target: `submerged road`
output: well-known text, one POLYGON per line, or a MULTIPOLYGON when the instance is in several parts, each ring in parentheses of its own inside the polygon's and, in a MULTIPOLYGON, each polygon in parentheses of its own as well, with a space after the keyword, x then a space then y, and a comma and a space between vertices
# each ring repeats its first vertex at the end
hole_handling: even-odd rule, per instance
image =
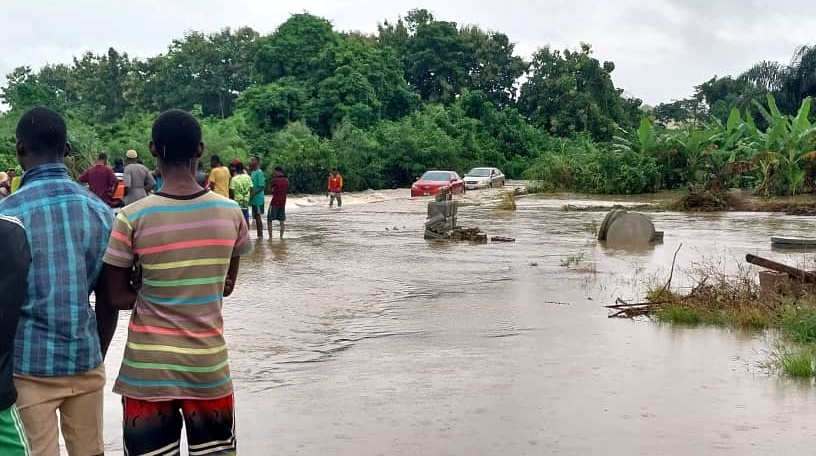
MULTIPOLYGON (((664 244, 639 252, 607 250, 597 245, 589 231, 605 214, 560 211, 561 205, 590 202, 562 197, 528 197, 519 199, 516 213, 491 210, 495 191, 469 192, 466 200, 482 205, 460 208, 460 225, 480 227, 490 235, 515 237, 517 243, 480 245, 435 243, 421 239, 426 199, 409 199, 405 190, 346 194, 343 209, 329 209, 323 197, 293 198, 288 209, 287 240, 257 240, 254 252, 243 260, 237 290, 224 304, 227 337, 236 392, 240 455, 568 455, 813 454, 809 444, 816 436, 816 395, 812 386, 778 378, 759 367, 768 360, 766 335, 710 329, 687 329, 640 322, 609 320, 602 306, 618 297, 638 299, 648 278, 665 280, 674 252, 682 242, 675 283, 682 286, 687 273, 700 263, 731 271, 746 253, 757 253, 793 263, 804 261, 806 255, 771 252, 768 237, 777 233, 803 234, 812 229, 810 219, 763 214, 689 215, 663 212, 652 216, 658 229, 666 232, 664 244), (561 265, 566 257, 576 260, 570 268, 561 265)), ((127 315, 123 315, 107 364, 109 381, 104 430, 109 454, 121 454, 120 400, 109 390, 120 365, 127 315)))

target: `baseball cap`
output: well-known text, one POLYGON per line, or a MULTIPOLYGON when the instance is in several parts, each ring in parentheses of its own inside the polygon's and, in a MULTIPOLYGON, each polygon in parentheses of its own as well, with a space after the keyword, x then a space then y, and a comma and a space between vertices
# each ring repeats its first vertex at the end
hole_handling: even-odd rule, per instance
POLYGON ((138 158, 138 153, 134 150, 131 149, 126 152, 126 157, 130 159, 134 159, 138 158))

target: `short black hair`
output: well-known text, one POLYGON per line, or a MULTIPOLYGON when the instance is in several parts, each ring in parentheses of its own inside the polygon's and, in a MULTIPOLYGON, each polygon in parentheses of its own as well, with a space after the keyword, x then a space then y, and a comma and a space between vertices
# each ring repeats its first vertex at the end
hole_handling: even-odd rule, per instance
POLYGON ((242 162, 235 162, 234 165, 235 171, 238 173, 242 173, 244 170, 244 166, 242 162))
POLYGON ((114 165, 118 166, 119 165, 123 165, 124 163, 124 161, 122 157, 116 157, 114 160, 114 165))
POLYGON ((26 144, 30 152, 37 154, 48 154, 61 156, 65 150, 67 139, 67 129, 66 124, 62 116, 53 110, 43 107, 36 107, 24 113, 16 125, 16 139, 26 144))
POLYGON ((277 171, 283 173, 283 168, 280 166, 276 166, 274 169, 274 171, 277 171))
POLYGON ((185 163, 194 158, 201 142, 201 126, 197 119, 187 112, 179 109, 171 109, 160 114, 153 124, 152 131, 152 136, 157 156, 170 163, 185 163))
POLYGON ((100 152, 98 155, 97 160, 102 161, 102 160, 107 161, 107 154, 104 152, 100 152))
POLYGON ((211 156, 210 161, 212 163, 214 163, 221 164, 221 160, 219 156, 214 154, 214 155, 211 156))

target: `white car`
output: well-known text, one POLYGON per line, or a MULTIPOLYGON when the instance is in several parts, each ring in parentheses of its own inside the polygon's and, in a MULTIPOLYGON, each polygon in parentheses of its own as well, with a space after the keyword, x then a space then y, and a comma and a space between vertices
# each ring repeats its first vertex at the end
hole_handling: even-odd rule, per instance
POLYGON ((465 185, 468 190, 483 188, 500 188, 504 186, 506 178, 502 172, 496 168, 482 167, 478 167, 470 170, 464 177, 465 185))

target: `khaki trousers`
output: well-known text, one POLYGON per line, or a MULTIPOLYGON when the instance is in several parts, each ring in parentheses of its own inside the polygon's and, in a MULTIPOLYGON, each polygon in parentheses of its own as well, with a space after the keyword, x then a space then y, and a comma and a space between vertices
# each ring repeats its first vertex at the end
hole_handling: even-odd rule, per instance
POLYGON ((96 456, 104 453, 103 430, 103 403, 105 379, 104 363, 96 368, 87 372, 70 376, 48 377, 20 375, 15 374, 14 379, 18 395, 17 405, 29 442, 32 456, 59 456, 59 429, 60 428, 70 456, 96 456), (57 411, 59 411, 59 426, 58 430, 57 411))

